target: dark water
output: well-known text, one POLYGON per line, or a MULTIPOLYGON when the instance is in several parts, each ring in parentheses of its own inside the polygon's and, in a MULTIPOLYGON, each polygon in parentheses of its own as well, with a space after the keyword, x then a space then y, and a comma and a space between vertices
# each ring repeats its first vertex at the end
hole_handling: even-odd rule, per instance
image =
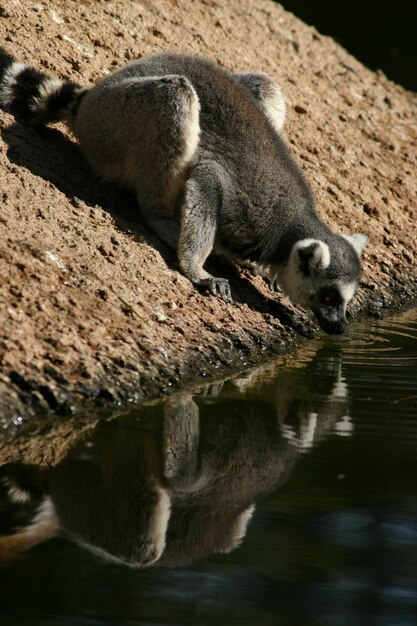
POLYGON ((283 6, 306 22, 315 26, 320 32, 331 36, 341 43, 348 51, 373 70, 382 69, 389 78, 413 91, 417 91, 417 37, 417 2, 413 0, 398 0, 394 2, 384 2, 380 0, 350 0, 349 2, 300 0, 282 0, 283 6))
POLYGON ((0 554, 6 561, 0 569, 0 623, 10 626, 161 625, 406 626, 417 625, 417 313, 416 309, 378 323, 351 324, 349 333, 339 338, 322 337, 301 347, 297 353, 191 395, 184 394, 98 424, 72 445, 55 468, 42 472, 39 467, 15 464, 1 467, 0 554), (58 522, 71 538, 55 537, 58 522), (32 542, 39 545, 18 553, 32 542), (20 534, 11 531, 19 523, 20 534))

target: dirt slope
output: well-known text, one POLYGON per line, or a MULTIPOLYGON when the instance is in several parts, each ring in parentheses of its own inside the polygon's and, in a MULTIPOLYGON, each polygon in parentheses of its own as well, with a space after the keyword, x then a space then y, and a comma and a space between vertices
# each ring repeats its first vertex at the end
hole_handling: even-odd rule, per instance
MULTIPOLYGON (((49 410, 66 412, 83 404, 85 397, 107 400, 139 399, 160 394, 181 383, 210 375, 220 367, 247 361, 272 343, 276 349, 287 347, 301 334, 315 331, 309 316, 290 307, 283 297, 271 294, 262 279, 228 269, 236 302, 233 306, 199 293, 177 271, 173 255, 142 225, 132 197, 97 182, 71 138, 52 128, 41 134, 14 123, 11 117, 0 112, 0 200, 0 419, 6 427, 10 416, 24 416, 49 410)), ((343 232, 362 231, 370 236, 362 285, 351 312, 396 305, 416 293, 416 96, 365 68, 329 38, 323 36, 268 0, 216 0, 70 1, 1 0, 0 5, 0 41, 11 53, 47 72, 88 85, 135 58, 165 49, 205 55, 230 70, 267 71, 279 81, 288 100, 286 135, 316 194, 319 209, 331 227, 343 232)))

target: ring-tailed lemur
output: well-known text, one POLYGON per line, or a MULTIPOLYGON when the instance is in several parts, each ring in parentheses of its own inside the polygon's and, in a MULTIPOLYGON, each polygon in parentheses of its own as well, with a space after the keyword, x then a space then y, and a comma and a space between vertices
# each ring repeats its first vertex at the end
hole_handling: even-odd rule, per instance
POLYGON ((279 87, 265 74, 232 74, 204 59, 177 54, 161 54, 136 61, 108 77, 91 89, 84 89, 74 83, 50 77, 15 60, 6 51, 0 51, 0 106, 24 122, 35 125, 64 121, 75 135, 94 170, 107 179, 124 184, 136 192, 144 218, 151 229, 177 251, 181 270, 195 285, 205 287, 228 302, 232 302, 229 281, 209 274, 203 267, 212 250, 225 253, 237 261, 249 260, 260 266, 289 296, 293 303, 312 309, 321 327, 328 333, 336 334, 344 332, 346 305, 356 292, 360 273, 360 257, 368 238, 362 234, 344 236, 333 233, 317 216, 311 190, 280 135, 285 116, 285 104, 279 87))

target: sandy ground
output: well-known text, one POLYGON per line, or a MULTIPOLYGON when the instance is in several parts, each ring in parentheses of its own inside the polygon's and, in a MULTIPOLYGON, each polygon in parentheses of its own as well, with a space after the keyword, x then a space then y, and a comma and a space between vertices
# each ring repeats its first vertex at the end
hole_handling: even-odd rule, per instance
MULTIPOLYGON (((175 257, 142 223, 133 198, 96 180, 72 139, 59 128, 38 133, 17 123, 0 111, 0 200, 0 424, 5 428, 33 415, 51 412, 67 413, 88 403, 136 401, 166 393, 180 384, 197 381, 257 358, 267 349, 282 350, 317 330, 309 315, 290 306, 283 296, 272 294, 260 277, 253 278, 247 270, 222 269, 230 278, 236 303, 229 305, 214 297, 198 293, 177 270, 175 257)), ((320 213, 332 228, 342 232, 366 232, 372 240, 364 255, 364 273, 359 294, 351 308, 352 315, 400 305, 416 294, 416 223, 417 97, 363 66, 329 38, 323 36, 268 0, 218 0, 58 1, 1 0, 0 5, 0 42, 14 55, 48 73, 88 85, 138 57, 167 49, 205 55, 230 70, 269 72, 281 84, 289 105, 285 135, 315 192, 320 213)))

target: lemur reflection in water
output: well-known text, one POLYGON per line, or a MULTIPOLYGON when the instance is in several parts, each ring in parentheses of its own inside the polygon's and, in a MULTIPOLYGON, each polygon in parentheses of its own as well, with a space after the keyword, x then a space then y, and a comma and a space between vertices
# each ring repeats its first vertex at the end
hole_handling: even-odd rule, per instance
POLYGON ((47 467, 10 463, 0 468, 0 560, 6 560, 48 539, 63 534, 101 557, 132 566, 181 566, 216 552, 228 552, 237 547, 245 535, 257 498, 272 491, 286 481, 300 452, 309 448, 321 436, 334 431, 344 434, 349 432, 347 389, 341 374, 341 356, 332 350, 325 356, 321 348, 314 356, 290 361, 288 368, 272 364, 215 387, 209 387, 194 395, 178 394, 159 404, 151 405, 114 420, 100 422, 90 434, 77 442, 55 467, 47 467))

